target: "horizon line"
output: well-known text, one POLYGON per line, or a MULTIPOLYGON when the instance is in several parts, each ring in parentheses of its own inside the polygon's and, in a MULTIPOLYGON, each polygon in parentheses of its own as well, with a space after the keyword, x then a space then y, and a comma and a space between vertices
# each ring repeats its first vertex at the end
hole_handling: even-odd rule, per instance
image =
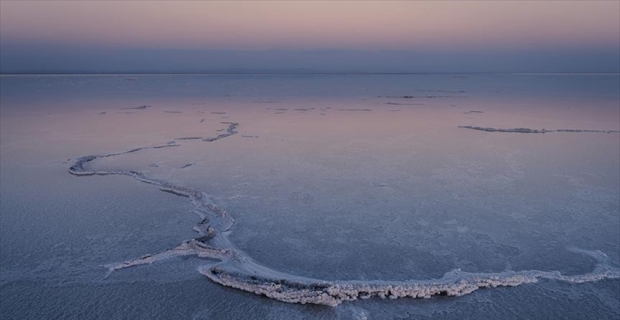
POLYGON ((77 72, 8 72, 6 73, 0 72, 0 76, 111 76, 136 75, 138 76, 151 75, 155 76, 160 75, 610 75, 616 75, 620 76, 620 72, 358 72, 354 71, 348 72, 294 72, 288 71, 278 72, 276 71, 272 72, 258 71, 254 72, 250 71, 244 72, 244 71, 239 72, 77 72))

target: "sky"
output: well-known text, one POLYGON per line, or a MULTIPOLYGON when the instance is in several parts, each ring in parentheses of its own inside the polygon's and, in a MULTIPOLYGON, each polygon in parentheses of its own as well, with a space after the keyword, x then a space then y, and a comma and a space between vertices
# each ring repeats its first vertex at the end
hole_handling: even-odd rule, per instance
POLYGON ((1 0, 0 5, 0 73, 57 73, 174 72, 189 73, 212 72, 620 72, 620 1, 291 1, 21 1, 1 0))

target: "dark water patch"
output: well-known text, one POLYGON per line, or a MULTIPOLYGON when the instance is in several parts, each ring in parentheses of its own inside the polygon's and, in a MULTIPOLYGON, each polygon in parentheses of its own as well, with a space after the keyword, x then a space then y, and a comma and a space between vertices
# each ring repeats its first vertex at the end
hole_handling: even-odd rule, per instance
POLYGON ((165 113, 177 114, 182 113, 182 111, 162 111, 165 113))
POLYGON ((469 110, 471 111, 463 112, 463 114, 480 114, 484 113, 483 111, 473 110, 469 110))
POLYGON ((368 112, 372 111, 371 109, 357 108, 350 108, 346 109, 335 109, 339 111, 356 112, 360 111, 363 112, 368 112))
POLYGON ((390 98, 397 99, 395 98, 406 99, 425 99, 446 98, 465 98, 466 96, 446 95, 404 95, 400 96, 377 96, 380 98, 390 98))
POLYGON ((391 102, 387 102, 384 104, 391 105, 416 105, 418 106, 423 105, 425 104, 419 103, 407 103, 391 102))
POLYGON ((255 100, 251 102, 256 103, 265 103, 269 104, 274 103, 279 103, 282 101, 278 100, 255 100))
POLYGON ((431 90, 419 89, 413 91, 420 92, 430 92, 447 93, 466 93, 466 91, 462 90, 431 90))
POLYGON ((204 137, 199 137, 195 136, 197 137, 185 137, 177 138, 174 140, 196 140, 201 139, 204 137))
POLYGON ((151 107, 150 105, 141 105, 143 106, 133 107, 126 107, 120 109, 127 110, 144 110, 151 107))
POLYGON ((218 114, 219 115, 226 114, 226 112, 216 111, 210 113, 213 114, 218 114))

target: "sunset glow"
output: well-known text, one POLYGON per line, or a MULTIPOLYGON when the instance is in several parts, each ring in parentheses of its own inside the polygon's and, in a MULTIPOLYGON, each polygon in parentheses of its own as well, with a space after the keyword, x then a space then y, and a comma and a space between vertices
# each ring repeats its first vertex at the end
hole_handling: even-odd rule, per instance
POLYGON ((620 0, 0 0, 0 319, 165 319, 272 320, 509 319, 620 319, 620 31, 620 0))
POLYGON ((75 1, 2 1, 0 5, 0 45, 2 52, 0 63, 2 73, 119 73, 145 73, 274 72, 410 72, 620 72, 620 3, 613 1, 314 1, 75 1))
POLYGON ((81 2, 71 1, 27 2, 2 2, 2 40, 26 42, 80 43, 119 46, 177 47, 211 49, 310 49, 314 48, 401 49, 476 48, 480 46, 519 48, 531 46, 568 46, 591 45, 606 47, 618 46, 619 2, 577 2, 573 1, 521 2, 514 1, 504 2, 390 2, 386 1, 364 2, 175 2, 81 2))

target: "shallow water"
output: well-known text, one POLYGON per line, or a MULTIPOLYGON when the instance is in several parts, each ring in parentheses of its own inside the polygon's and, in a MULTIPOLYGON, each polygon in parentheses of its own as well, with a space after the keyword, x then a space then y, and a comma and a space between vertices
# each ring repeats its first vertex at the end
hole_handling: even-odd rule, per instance
POLYGON ((619 134, 620 126, 619 76, 505 75, 292 75, 128 76, 1 76, 1 156, 0 277, 2 313, 11 317, 126 318, 240 318, 250 314, 258 318, 414 318, 431 316, 447 318, 617 318, 620 314, 620 282, 615 278, 577 285, 543 279, 514 288, 493 288, 458 297, 448 297, 356 300, 333 307, 289 304, 215 284, 196 270, 218 261, 189 256, 172 258, 109 273, 103 265, 126 261, 173 248, 198 235, 191 230, 199 220, 187 198, 178 197, 126 176, 71 176, 67 171, 79 157, 123 152, 140 147, 175 144, 172 148, 150 149, 98 159, 85 165, 90 171, 138 171, 154 179, 198 190, 236 219, 227 236, 234 247, 260 265, 285 274, 328 281, 397 281, 439 279, 453 269, 482 274, 529 270, 558 271, 565 275, 589 274, 597 265, 596 259, 567 249, 600 250, 614 269, 619 266, 620 211, 619 134), (512 133, 471 130, 459 126, 506 129, 525 128, 536 130, 596 130, 605 132, 512 133), (211 142, 193 138, 212 138, 224 133, 232 122, 239 124, 235 134, 211 142))

